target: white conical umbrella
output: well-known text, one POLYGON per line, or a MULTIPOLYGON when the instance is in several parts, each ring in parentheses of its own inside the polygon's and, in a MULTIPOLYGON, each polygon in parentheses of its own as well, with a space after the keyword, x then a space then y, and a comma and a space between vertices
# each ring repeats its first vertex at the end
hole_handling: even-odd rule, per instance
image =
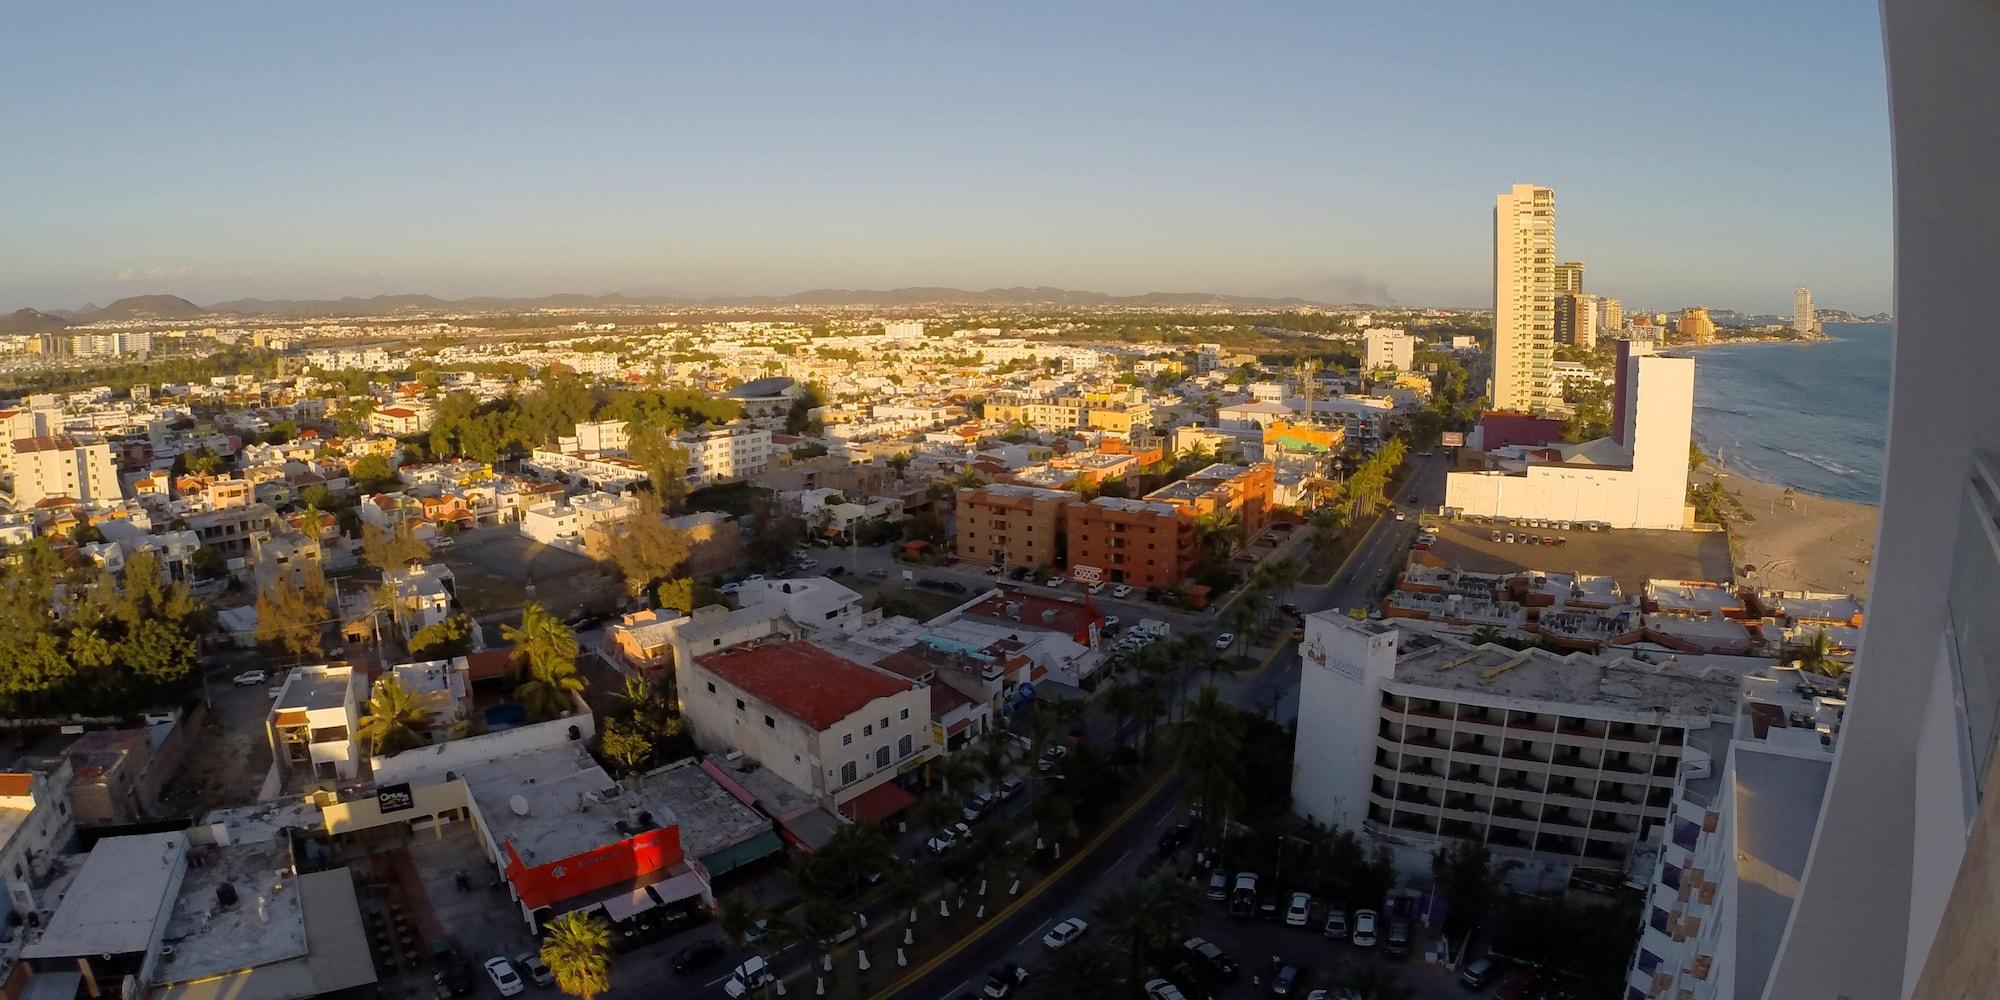
POLYGON ((866 973, 870 968, 870 962, 867 953, 864 949, 857 950, 859 970, 866 973))
POLYGON ((898 967, 907 967, 907 958, 904 949, 900 947, 896 949, 896 958, 898 967))

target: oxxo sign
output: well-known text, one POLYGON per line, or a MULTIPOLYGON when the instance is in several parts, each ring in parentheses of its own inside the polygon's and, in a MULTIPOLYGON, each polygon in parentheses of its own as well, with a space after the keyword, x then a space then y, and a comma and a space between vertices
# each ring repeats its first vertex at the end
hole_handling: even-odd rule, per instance
POLYGON ((1070 570, 1070 576, 1077 581, 1085 583, 1096 583, 1102 580, 1102 569, 1094 566, 1072 566, 1070 570))
POLYGON ((414 808, 414 796, 409 782, 378 787, 376 795, 379 811, 384 814, 408 810, 414 808))

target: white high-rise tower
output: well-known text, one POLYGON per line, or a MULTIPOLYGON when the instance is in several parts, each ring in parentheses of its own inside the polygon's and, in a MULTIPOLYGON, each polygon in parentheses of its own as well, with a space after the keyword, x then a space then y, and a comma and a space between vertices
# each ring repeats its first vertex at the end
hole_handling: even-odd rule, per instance
POLYGON ((1792 324, 1792 330, 1803 334, 1816 332, 1819 328, 1810 288, 1796 288, 1794 294, 1794 310, 1792 324))
POLYGON ((1495 245, 1494 352, 1491 391, 1494 409, 1539 412, 1552 410, 1559 400, 1552 377, 1556 306, 1554 194, 1551 188, 1520 184, 1497 197, 1494 217, 1495 245))

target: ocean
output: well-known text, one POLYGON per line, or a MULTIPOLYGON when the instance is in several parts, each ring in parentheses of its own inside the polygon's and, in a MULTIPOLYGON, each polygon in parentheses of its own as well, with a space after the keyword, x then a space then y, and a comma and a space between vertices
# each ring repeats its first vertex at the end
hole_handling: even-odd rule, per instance
POLYGON ((1827 497, 1873 504, 1879 503, 1890 385, 1892 332, 1888 324, 1827 324, 1828 341, 1805 343, 1758 343, 1711 347, 1689 352, 1697 361, 1693 436, 1704 451, 1741 475, 1827 497))

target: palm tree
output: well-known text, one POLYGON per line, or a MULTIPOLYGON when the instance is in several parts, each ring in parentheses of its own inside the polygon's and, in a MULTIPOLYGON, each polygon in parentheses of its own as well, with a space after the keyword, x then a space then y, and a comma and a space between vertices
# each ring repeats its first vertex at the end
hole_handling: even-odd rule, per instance
POLYGON ((378 680, 367 706, 367 712, 357 726, 356 735, 373 746, 376 754, 387 757, 424 744, 420 731, 428 722, 432 713, 392 675, 378 680))
POLYGON ((739 891, 734 891, 723 896, 717 903, 715 919, 718 927, 727 939, 740 949, 746 942, 750 933, 764 918, 764 914, 739 891))
POLYGON ((1142 909, 1137 883, 1127 883, 1113 887, 1102 896, 1093 911, 1104 940, 1113 950, 1126 956, 1129 961, 1127 978, 1136 982, 1147 963, 1149 934, 1146 926, 1150 918, 1142 909))
POLYGON ((896 860, 894 848, 881 827, 872 823, 855 823, 842 826, 822 849, 814 855, 828 863, 839 881, 850 883, 868 874, 886 872, 896 860))
POLYGON ((1123 682, 1113 682, 1103 694, 1101 699, 1103 706, 1112 716, 1115 723, 1117 740, 1121 746, 1125 743, 1124 734, 1129 722, 1138 717, 1146 694, 1123 682))
POLYGON ((1243 525, 1233 512, 1225 508, 1220 508, 1196 518, 1195 533, 1204 560, 1210 568, 1225 566, 1244 540, 1243 525))
POLYGON ((974 751, 973 762, 987 783, 989 790, 997 790, 1008 776, 1015 753, 1015 745, 1004 729, 993 728, 986 731, 979 739, 974 751))
POLYGON ((1179 768, 1189 779, 1188 798, 1202 808, 1202 819, 1213 839, 1225 828, 1227 820, 1241 811, 1243 801, 1241 763, 1243 721, 1237 709, 1223 701, 1215 685, 1207 683, 1188 704, 1183 717, 1171 734, 1179 768))
POLYGON ((1835 659, 1833 655, 1835 644, 1827 630, 1823 628, 1816 630, 1806 641, 1795 646, 1790 651, 1793 659, 1803 671, 1833 678, 1841 677, 1853 669, 1850 664, 1835 659))
POLYGON ((1105 930, 1105 940, 1117 946, 1132 958, 1131 975, 1135 980, 1154 957, 1169 955, 1186 937, 1204 910, 1201 893, 1194 883, 1162 873, 1156 873, 1140 881, 1115 888, 1102 898, 1095 911, 1105 930))
POLYGON ((1086 939, 1059 950, 1049 962, 1045 971, 1030 985, 1028 997, 1032 1000, 1121 1000, 1130 995, 1131 986, 1121 973, 1114 957, 1103 942, 1086 939))
POLYGON ((612 964, 611 952, 612 934, 609 924, 600 918, 584 911, 572 911, 550 922, 539 955, 563 991, 582 1000, 589 1000, 610 989, 612 964))
POLYGON ((1245 596, 1231 611, 1231 624, 1235 634, 1236 656, 1241 657, 1245 654, 1251 631, 1259 626, 1262 616, 1262 595, 1254 592, 1245 596))
POLYGON ((502 626, 503 639, 515 644, 515 658, 526 665, 528 678, 515 689, 514 698, 525 706, 531 716, 541 719, 553 718, 565 713, 573 702, 573 697, 586 689, 586 682, 575 667, 578 645, 570 628, 538 604, 528 604, 520 627, 502 626))

